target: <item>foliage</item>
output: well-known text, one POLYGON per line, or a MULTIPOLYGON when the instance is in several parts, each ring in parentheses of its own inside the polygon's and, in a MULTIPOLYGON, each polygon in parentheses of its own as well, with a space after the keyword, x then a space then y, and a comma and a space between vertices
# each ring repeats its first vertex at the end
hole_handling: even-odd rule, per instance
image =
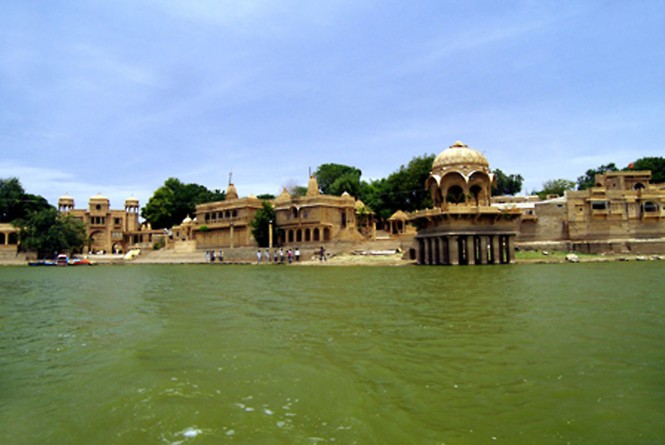
POLYGON ((650 170, 652 174, 651 183, 657 184, 661 183, 665 183, 665 158, 661 157, 646 157, 636 160, 623 170, 650 170))
POLYGON ((413 158, 406 166, 402 165, 399 169, 391 174, 386 178, 361 183, 359 196, 367 206, 374 210, 379 219, 386 220, 398 210, 403 210, 408 212, 426 208, 432 206, 431 197, 429 191, 425 189, 425 183, 431 171, 432 164, 435 159, 435 155, 424 155, 413 158))
POLYGON ((293 185, 289 187, 288 186, 287 190, 292 197, 297 197, 306 196, 307 192, 307 186, 293 185))
POLYGON ((602 165, 595 169, 588 169, 584 175, 577 178, 577 190, 585 190, 595 186, 595 178, 596 174, 603 174, 609 171, 617 171, 618 169, 614 163, 610 163, 605 165, 602 165))
POLYGON ((492 195, 514 195, 521 191, 524 178, 519 174, 513 174, 507 175, 499 169, 495 169, 493 172, 495 177, 495 183, 492 188, 492 195))
POLYGON ((549 180, 543 183, 543 189, 539 192, 536 193, 543 199, 549 195, 553 195, 562 196, 565 191, 574 189, 576 182, 565 179, 555 179, 553 180, 549 180))
POLYGON ((141 216, 150 222, 153 228, 157 229, 162 228, 169 228, 179 224, 189 215, 193 215, 196 210, 196 205, 207 202, 220 201, 225 200, 225 192, 217 190, 211 191, 199 184, 185 184, 176 178, 170 178, 165 181, 164 185, 157 189, 144 207, 141 212, 141 216))
POLYGON ((40 257, 51 257, 54 253, 63 252, 76 252, 82 250, 86 242, 86 231, 83 222, 66 214, 60 214, 53 206, 49 208, 32 213, 23 220, 18 220, 17 224, 21 229, 21 246, 22 250, 36 251, 40 257))
POLYGON ((164 238, 163 237, 153 244, 153 250, 159 250, 163 248, 165 246, 166 242, 164 238))
POLYGON ((272 200, 276 198, 276 196, 272 194, 261 194, 257 196, 257 198, 264 201, 268 200, 272 200))
POLYGON ((319 166, 315 173, 320 190, 324 194, 341 196, 345 191, 353 196, 358 196, 360 185, 361 170, 353 167, 340 164, 328 163, 319 166))
POLYGON ((275 223, 275 210, 269 202, 265 201, 262 204, 262 208, 257 211, 254 218, 251 222, 252 234, 260 247, 268 247, 269 243, 270 223, 273 222, 273 240, 277 240, 279 231, 275 223))
POLYGON ((25 218, 33 212, 40 211, 50 207, 46 199, 40 196, 26 193, 17 177, 4 179, 0 178, 0 223, 9 223, 19 219, 25 218))

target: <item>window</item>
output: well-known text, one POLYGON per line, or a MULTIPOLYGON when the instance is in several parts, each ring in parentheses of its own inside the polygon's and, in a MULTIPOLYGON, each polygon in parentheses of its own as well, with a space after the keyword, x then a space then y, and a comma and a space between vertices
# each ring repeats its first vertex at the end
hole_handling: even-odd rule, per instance
POLYGON ((655 203, 649 201, 649 202, 644 203, 643 209, 644 207, 644 212, 649 213, 657 212, 658 210, 658 205, 655 203))
POLYGON ((593 201, 591 204, 592 211, 593 210, 606 210, 608 209, 608 205, 607 201, 593 201))
POLYGON ((121 223, 121 218, 114 218, 114 225, 121 225, 122 221, 121 223))

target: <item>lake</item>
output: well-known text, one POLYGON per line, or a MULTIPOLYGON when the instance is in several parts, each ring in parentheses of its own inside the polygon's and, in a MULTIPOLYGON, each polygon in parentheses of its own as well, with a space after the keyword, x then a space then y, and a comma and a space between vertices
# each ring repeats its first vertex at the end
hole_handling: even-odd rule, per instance
POLYGON ((332 267, 181 265, 142 265, 54 268, 0 267, 0 425, 4 444, 398 444, 659 444, 665 442, 665 262, 455 267, 332 267))

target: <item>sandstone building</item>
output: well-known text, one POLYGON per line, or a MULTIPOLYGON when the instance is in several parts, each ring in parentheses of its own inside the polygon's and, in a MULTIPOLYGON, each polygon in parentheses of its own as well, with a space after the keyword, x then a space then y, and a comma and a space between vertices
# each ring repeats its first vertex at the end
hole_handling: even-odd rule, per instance
POLYGON ((213 202, 202 204, 196 206, 196 216, 194 221, 185 220, 181 226, 174 229, 174 236, 181 240, 194 239, 198 248, 212 249, 222 247, 243 247, 256 245, 251 229, 251 223, 257 211, 262 208, 262 201, 254 196, 239 198, 236 188, 231 182, 228 187, 225 201, 213 202), (192 227, 189 233, 180 233, 188 223, 192 227))
POLYGON ((490 205, 492 177, 487 159, 479 152, 460 142, 456 142, 437 156, 433 163, 431 173, 424 187, 431 191, 434 208, 417 211, 411 214, 409 220, 417 228, 416 243, 416 259, 418 263, 428 265, 489 264, 514 263, 515 242, 517 223, 522 213, 518 210, 512 209, 503 210, 490 205))
POLYGON ((315 177, 311 176, 308 182, 306 196, 291 196, 286 189, 273 201, 276 215, 276 223, 283 233, 279 240, 279 244, 308 243, 315 243, 335 241, 357 241, 365 239, 358 230, 356 218, 356 203, 354 198, 347 193, 339 196, 324 195, 320 193, 318 183, 315 177))
POLYGON ((75 209, 74 198, 68 195, 61 196, 58 201, 58 209, 61 213, 65 213, 81 221, 86 226, 87 241, 86 250, 92 252, 120 253, 129 251, 130 246, 148 247, 152 245, 155 236, 163 235, 161 231, 150 230, 148 226, 142 226, 139 222, 139 201, 131 196, 125 202, 124 209, 111 209, 109 199, 99 194, 90 198, 87 209, 75 209))

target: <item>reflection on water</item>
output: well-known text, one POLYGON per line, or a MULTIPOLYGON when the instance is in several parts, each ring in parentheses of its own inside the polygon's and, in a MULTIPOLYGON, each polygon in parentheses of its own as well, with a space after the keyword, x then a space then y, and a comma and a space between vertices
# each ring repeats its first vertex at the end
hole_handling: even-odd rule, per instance
POLYGON ((220 443, 301 444, 331 443, 344 444, 471 444, 660 443, 665 436, 665 334, 663 287, 664 262, 644 263, 437 268, 417 267, 394 268, 239 266, 134 266, 60 269, 0 267, 0 424, 4 431, 3 443, 120 443, 215 444, 220 443))

